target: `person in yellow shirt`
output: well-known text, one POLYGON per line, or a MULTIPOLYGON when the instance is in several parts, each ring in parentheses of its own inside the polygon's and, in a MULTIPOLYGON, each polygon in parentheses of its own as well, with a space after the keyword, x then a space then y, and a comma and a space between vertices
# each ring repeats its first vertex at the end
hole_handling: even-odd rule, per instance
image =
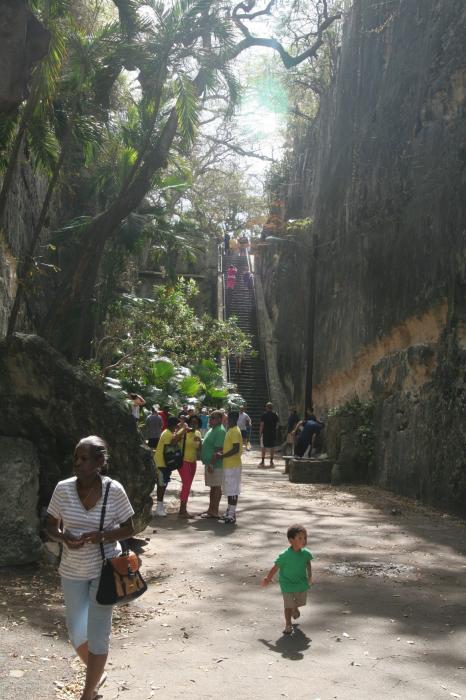
POLYGON ((191 415, 187 423, 187 428, 186 433, 184 426, 181 430, 185 433, 182 437, 184 441, 183 463, 179 470, 182 483, 180 495, 180 504, 179 517, 184 518, 190 518, 194 517, 187 511, 187 504, 192 484, 196 471, 196 462, 200 452, 202 441, 200 429, 200 418, 196 415, 191 415))
POLYGON ((182 431, 175 432, 179 420, 173 416, 169 416, 167 422, 167 428, 161 434, 157 447, 154 452, 156 468, 157 486, 157 505, 155 515, 161 517, 167 516, 163 502, 166 488, 170 480, 171 471, 167 466, 165 461, 164 450, 165 446, 172 444, 176 444, 183 436, 182 431))
POLYGON ((228 415, 228 429, 224 442, 222 459, 223 461, 223 492, 227 496, 228 502, 227 510, 223 518, 223 522, 229 524, 236 524, 236 509, 240 492, 241 481, 242 463, 241 457, 243 444, 241 432, 237 425, 239 415, 238 411, 231 411, 228 415))

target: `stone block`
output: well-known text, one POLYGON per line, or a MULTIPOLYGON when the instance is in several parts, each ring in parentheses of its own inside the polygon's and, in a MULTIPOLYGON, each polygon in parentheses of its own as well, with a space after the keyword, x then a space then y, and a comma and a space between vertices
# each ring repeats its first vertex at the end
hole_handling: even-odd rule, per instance
POLYGON ((330 483, 333 461, 328 459, 294 459, 289 462, 289 481, 295 483, 330 483))
POLYGON ((71 365, 41 338, 33 335, 15 334, 0 342, 0 386, 7 390, 0 392, 0 435, 30 440, 34 444, 41 467, 40 478, 39 507, 46 507, 57 482, 72 475, 74 447, 80 439, 88 435, 100 435, 109 444, 109 476, 123 483, 135 513, 135 527, 138 532, 150 522, 152 502, 151 495, 155 481, 155 469, 151 450, 145 447, 132 416, 116 401, 108 395, 78 368, 71 365))
POLYGON ((39 496, 39 479, 40 465, 34 445, 30 441, 20 438, 0 437, 0 530, 2 534, 2 546, 0 550, 0 566, 13 566, 37 561, 41 556, 42 545, 39 535, 38 500, 39 496))

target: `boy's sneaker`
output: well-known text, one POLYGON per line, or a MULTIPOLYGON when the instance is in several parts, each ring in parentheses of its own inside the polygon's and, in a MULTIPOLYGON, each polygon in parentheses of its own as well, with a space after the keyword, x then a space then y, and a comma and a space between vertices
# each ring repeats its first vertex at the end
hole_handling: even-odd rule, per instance
POLYGON ((159 517, 165 517, 167 514, 163 503, 158 501, 156 511, 155 510, 155 515, 159 517))

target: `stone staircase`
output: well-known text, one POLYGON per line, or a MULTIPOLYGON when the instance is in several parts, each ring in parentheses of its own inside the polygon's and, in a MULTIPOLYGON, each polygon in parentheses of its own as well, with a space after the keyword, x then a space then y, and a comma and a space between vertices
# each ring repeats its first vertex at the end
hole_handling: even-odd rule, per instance
POLYGON ((252 336, 252 346, 257 353, 257 357, 243 357, 240 373, 235 370, 235 358, 229 358, 229 380, 236 384, 246 403, 246 411, 252 420, 253 430, 252 438, 255 443, 259 443, 259 429, 260 417, 265 409, 265 405, 269 398, 266 378, 265 361, 260 355, 260 350, 256 312, 255 296, 254 291, 246 288, 243 282, 243 273, 249 269, 249 257, 231 253, 224 257, 226 317, 236 316, 241 329, 252 336), (226 289, 226 270, 231 263, 238 269, 236 286, 234 290, 226 289))

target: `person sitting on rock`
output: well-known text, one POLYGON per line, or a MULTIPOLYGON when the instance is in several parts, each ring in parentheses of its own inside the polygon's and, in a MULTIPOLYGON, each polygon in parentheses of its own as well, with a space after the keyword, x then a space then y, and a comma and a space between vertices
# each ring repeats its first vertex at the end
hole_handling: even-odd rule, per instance
POLYGON ((145 405, 146 402, 144 398, 139 395, 135 393, 130 393, 129 396, 131 400, 132 404, 131 408, 131 412, 136 421, 138 421, 140 416, 140 408, 145 405))

